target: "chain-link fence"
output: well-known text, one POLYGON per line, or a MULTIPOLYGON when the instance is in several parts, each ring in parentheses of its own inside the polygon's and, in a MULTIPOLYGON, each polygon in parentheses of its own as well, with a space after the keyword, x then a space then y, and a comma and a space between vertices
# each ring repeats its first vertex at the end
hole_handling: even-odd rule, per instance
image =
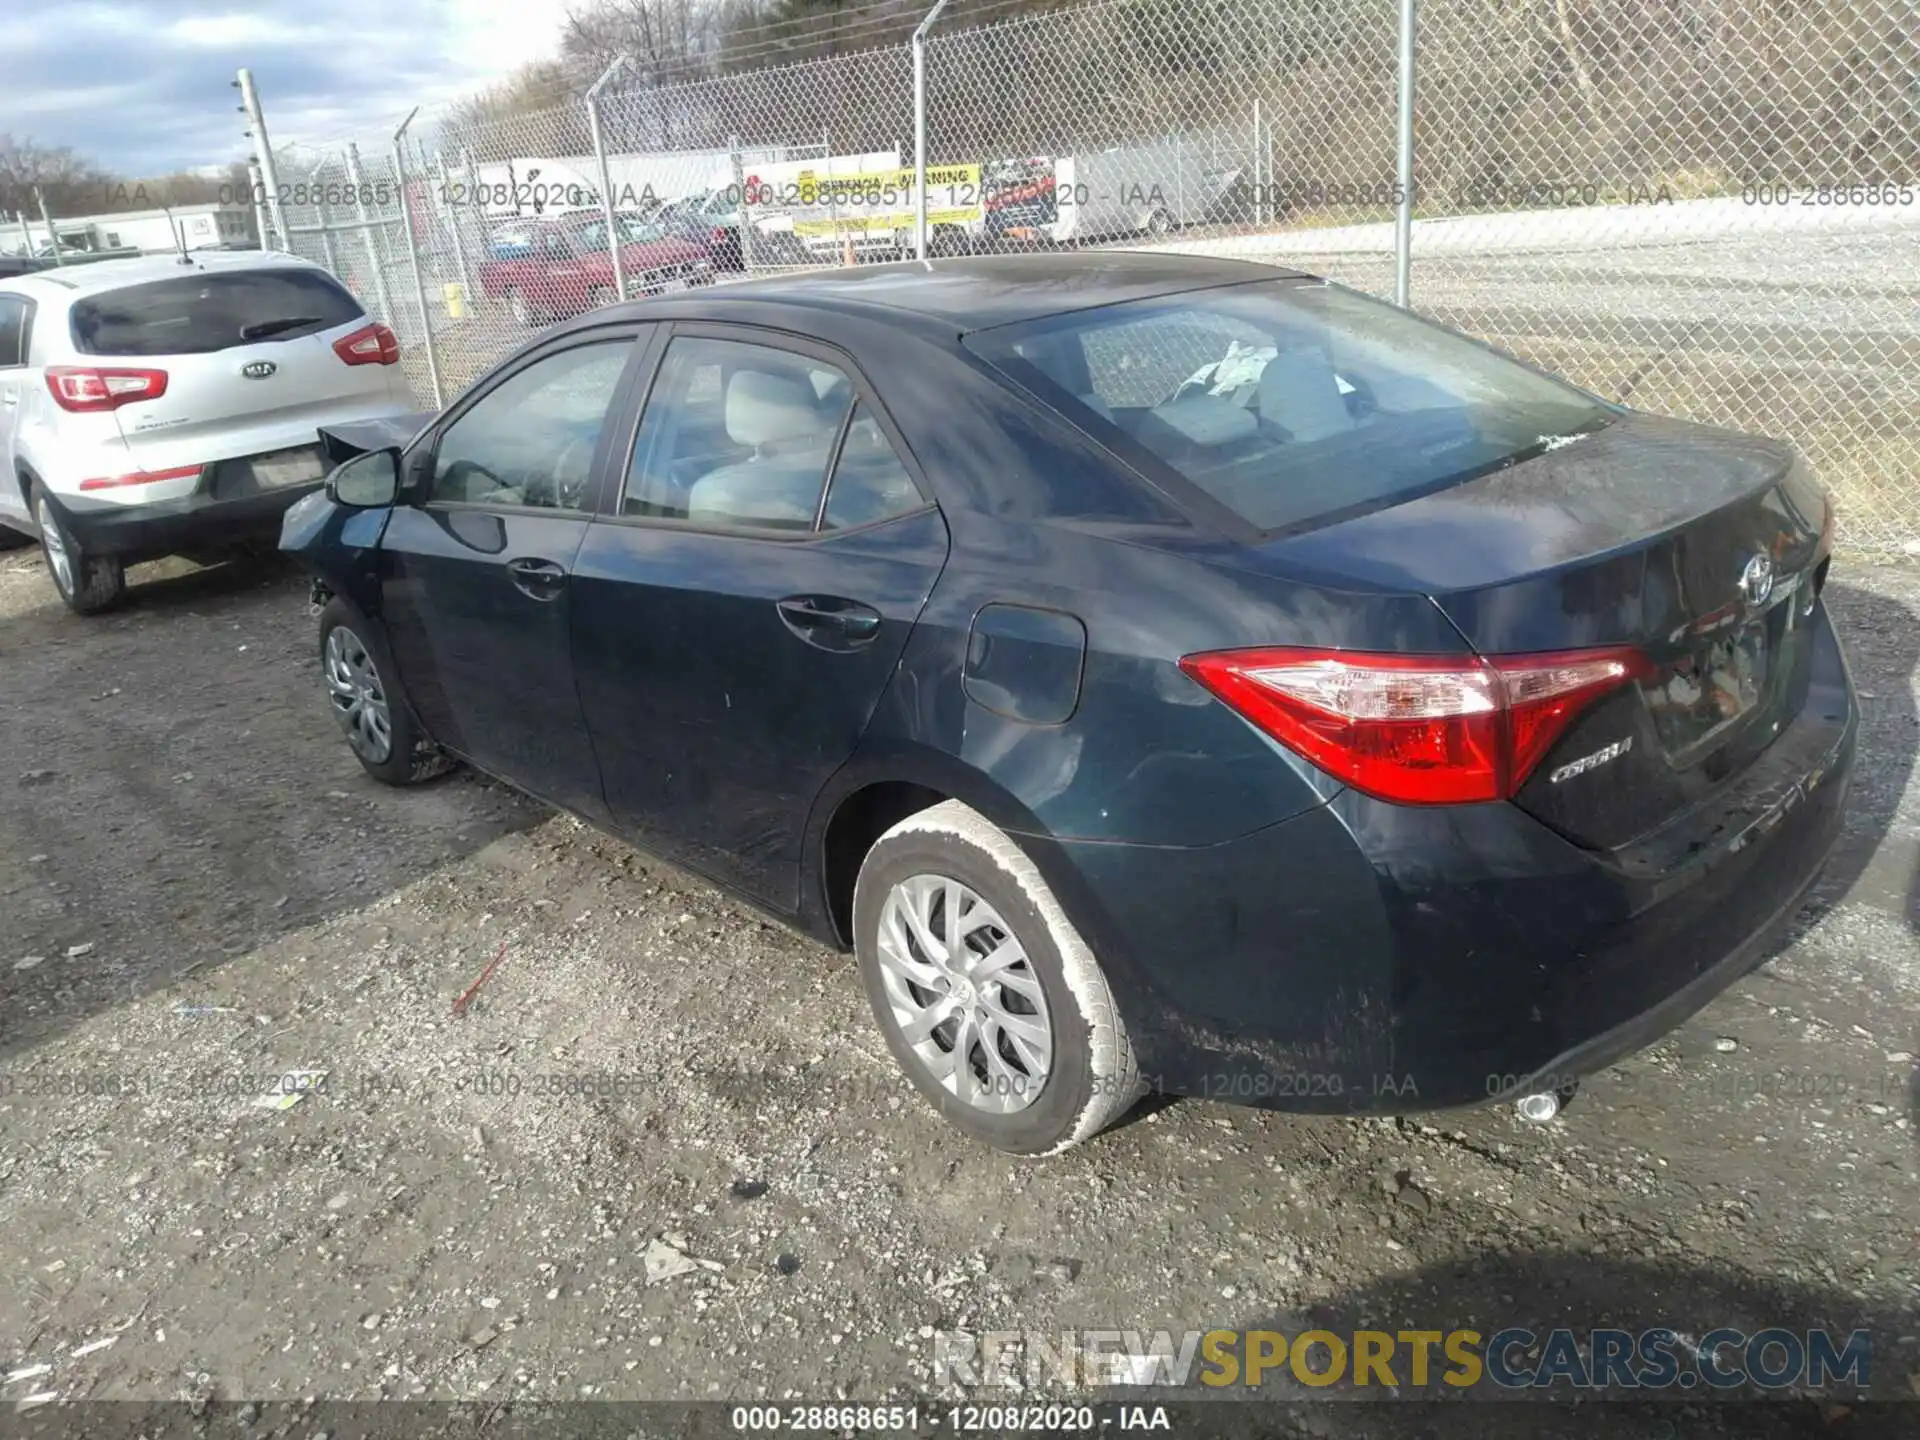
MULTIPOLYGON (((545 321, 628 296, 776 271, 900 258, 924 243, 930 255, 1123 245, 1250 258, 1307 270, 1386 297, 1395 290, 1400 7, 1395 0, 1091 0, 928 37, 924 50, 926 186, 916 184, 915 56, 908 44, 677 83, 636 86, 617 64, 586 99, 501 120, 415 119, 401 135, 275 152, 290 248, 329 265, 396 331, 421 402, 447 401, 545 321)), ((1415 308, 1632 405, 1795 440, 1835 490, 1850 549, 1920 553, 1920 0, 1421 0, 1416 18, 1410 299, 1415 308)))

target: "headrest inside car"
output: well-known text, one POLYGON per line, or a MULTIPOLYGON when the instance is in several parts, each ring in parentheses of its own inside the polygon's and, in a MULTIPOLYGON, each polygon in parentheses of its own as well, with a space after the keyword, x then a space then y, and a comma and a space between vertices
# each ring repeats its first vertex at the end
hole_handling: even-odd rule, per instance
POLYGON ((816 438, 823 426, 813 385, 801 375, 763 370, 739 370, 729 376, 725 401, 725 421, 729 438, 737 444, 759 448, 804 438, 816 438))

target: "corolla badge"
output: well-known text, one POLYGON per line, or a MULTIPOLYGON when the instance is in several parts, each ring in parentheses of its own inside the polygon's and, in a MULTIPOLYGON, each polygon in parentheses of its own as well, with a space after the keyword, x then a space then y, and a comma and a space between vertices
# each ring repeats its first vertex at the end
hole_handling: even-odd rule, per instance
POLYGON ((1549 775, 1549 783, 1556 785, 1597 768, 1629 752, 1633 744, 1632 736, 1627 736, 1597 751, 1556 768, 1549 775))
POLYGON ((1774 567, 1771 559, 1766 553, 1758 553, 1748 560, 1739 578, 1738 587, 1743 598, 1750 607, 1758 608, 1766 603, 1774 588, 1774 567))
POLYGON ((277 372, 277 366, 274 361, 264 360, 255 360, 242 365, 240 373, 247 378, 268 378, 277 372))

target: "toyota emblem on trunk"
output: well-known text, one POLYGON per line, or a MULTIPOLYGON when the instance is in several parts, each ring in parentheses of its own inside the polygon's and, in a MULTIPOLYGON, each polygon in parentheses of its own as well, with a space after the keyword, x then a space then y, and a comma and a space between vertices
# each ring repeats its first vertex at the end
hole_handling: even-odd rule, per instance
POLYGON ((278 367, 274 362, 267 360, 256 360, 247 363, 241 367, 241 374, 248 378, 266 378, 276 373, 278 367))
POLYGON ((1745 565, 1738 583, 1740 592, 1750 607, 1756 608, 1765 604, 1771 593, 1774 582, 1774 568, 1770 557, 1762 552, 1753 556, 1745 565))

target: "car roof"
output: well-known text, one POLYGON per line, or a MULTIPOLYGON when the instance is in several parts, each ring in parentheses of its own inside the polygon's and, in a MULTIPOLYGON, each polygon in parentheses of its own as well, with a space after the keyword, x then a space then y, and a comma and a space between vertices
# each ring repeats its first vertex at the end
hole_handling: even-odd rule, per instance
POLYGON ((298 256, 278 252, 253 250, 242 252, 190 251, 185 264, 177 253, 149 255, 53 267, 9 278, 6 286, 14 292, 69 301, 123 287, 199 273, 218 273, 249 270, 296 268, 315 270, 322 268, 298 256))
POLYGON ((700 293, 701 304, 717 311, 732 303, 775 302, 847 311, 907 313, 942 322, 966 332, 1169 294, 1263 280, 1312 278, 1300 272, 1247 261, 1160 252, 1104 250, 1001 256, 947 258, 821 270, 723 285, 700 293))

